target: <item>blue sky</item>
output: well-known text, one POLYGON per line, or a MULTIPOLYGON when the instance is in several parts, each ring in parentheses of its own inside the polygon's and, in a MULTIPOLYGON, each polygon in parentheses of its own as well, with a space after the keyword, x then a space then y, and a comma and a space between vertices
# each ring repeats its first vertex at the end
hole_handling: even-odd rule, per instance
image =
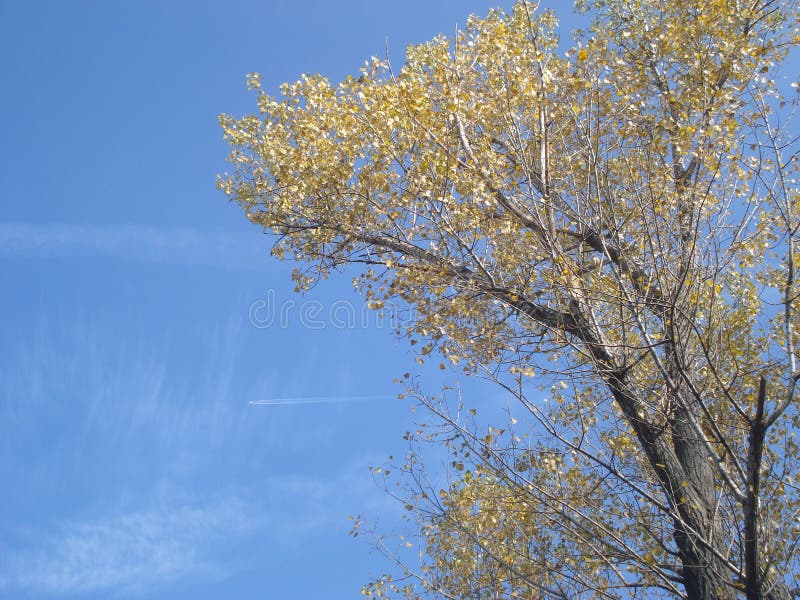
POLYGON ((347 277, 322 284, 305 299, 292 295, 289 268, 267 257, 269 242, 215 187, 215 175, 227 169, 217 114, 252 112, 255 98, 245 90, 245 73, 261 71, 268 90, 305 72, 320 72, 336 80, 356 71, 370 55, 383 55, 387 36, 392 54, 399 61, 405 46, 454 29, 468 14, 511 2, 451 1, 190 1, 0 1, 3 126, 0 217, 0 320, 0 594, 0 598, 354 598, 365 581, 388 566, 365 542, 347 537, 351 513, 379 517, 389 529, 398 517, 398 507, 374 485, 367 467, 403 451, 402 433, 415 425, 409 403, 393 398, 400 390, 391 380, 408 370, 422 375, 430 391, 457 375, 421 372, 405 345, 371 315, 365 323, 347 277), (355 327, 338 327, 330 315, 352 301, 357 317, 355 327), (250 405, 250 401, 322 397, 342 400, 293 405, 250 405), (269 326, 257 315, 284 309, 269 326))

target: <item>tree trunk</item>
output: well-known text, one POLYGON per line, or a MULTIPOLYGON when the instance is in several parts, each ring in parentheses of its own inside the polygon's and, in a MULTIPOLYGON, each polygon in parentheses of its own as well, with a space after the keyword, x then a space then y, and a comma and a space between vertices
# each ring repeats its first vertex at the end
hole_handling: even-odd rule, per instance
POLYGON ((679 490, 674 490, 670 495, 676 511, 674 538, 678 547, 683 567, 684 586, 689 600, 732 600, 738 597, 731 570, 726 566, 724 558, 728 554, 719 511, 717 507, 713 472, 705 448, 689 422, 690 416, 685 408, 677 407, 670 423, 673 446, 678 460, 683 468, 685 479, 679 490))

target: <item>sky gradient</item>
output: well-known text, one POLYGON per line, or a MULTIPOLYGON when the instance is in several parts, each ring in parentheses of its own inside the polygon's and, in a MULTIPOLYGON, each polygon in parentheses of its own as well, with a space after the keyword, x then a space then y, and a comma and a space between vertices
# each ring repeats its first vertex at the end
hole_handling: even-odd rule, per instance
POLYGON ((215 189, 215 176, 227 168, 217 114, 252 112, 256 98, 245 89, 245 73, 259 71, 269 92, 304 73, 320 72, 338 81, 387 47, 398 64, 405 45, 450 32, 471 13, 511 2, 447 1, 372 2, 147 0, 137 2, 0 0, 0 53, 4 78, 0 229, 0 319, 0 528, 0 598, 283 598, 356 598, 362 584, 388 567, 365 540, 348 538, 349 515, 364 514, 393 528, 400 508, 373 484, 368 467, 404 451, 403 434, 417 419, 392 380, 408 370, 420 375, 430 391, 458 376, 417 367, 406 344, 394 339, 390 325, 363 311, 347 276, 324 283, 304 298, 291 293, 290 267, 268 257, 270 241, 215 189))

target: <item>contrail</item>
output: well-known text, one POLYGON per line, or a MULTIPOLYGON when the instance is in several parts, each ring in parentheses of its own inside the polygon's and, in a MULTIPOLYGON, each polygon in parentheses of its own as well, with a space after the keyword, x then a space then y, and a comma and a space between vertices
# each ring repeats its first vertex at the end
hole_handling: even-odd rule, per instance
POLYGON ((252 405, 273 406, 316 404, 345 403, 354 402, 360 402, 374 400, 390 399, 393 396, 381 395, 374 395, 370 396, 325 396, 303 397, 295 397, 279 398, 260 400, 254 400, 247 402, 252 405))

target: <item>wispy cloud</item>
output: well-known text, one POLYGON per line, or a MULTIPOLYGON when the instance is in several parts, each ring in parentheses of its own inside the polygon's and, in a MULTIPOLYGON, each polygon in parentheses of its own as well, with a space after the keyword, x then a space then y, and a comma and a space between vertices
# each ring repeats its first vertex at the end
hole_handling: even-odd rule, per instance
POLYGON ((141 509, 118 512, 109 516, 85 520, 62 520, 47 532, 30 530, 26 532, 27 543, 10 548, 0 548, 0 593, 39 594, 58 596, 91 593, 118 596, 140 596, 180 581, 221 580, 268 558, 264 548, 279 548, 281 553, 304 552, 310 538, 319 542, 325 535, 343 539, 350 522, 347 515, 364 510, 392 518, 400 509, 365 476, 369 459, 363 456, 327 477, 292 475, 269 477, 253 483, 260 497, 256 502, 252 491, 240 496, 234 493, 202 504, 183 499, 172 490, 156 495, 162 498, 141 509), (252 545, 254 541, 261 552, 259 556, 243 555, 236 547, 252 545))
POLYGON ((12 490, 0 503, 0 597, 81 594, 106 597, 118 592, 126 595, 228 577, 248 570, 268 552, 294 553, 300 561, 311 539, 316 545, 348 543, 349 514, 392 514, 385 496, 373 485, 367 465, 381 464, 383 455, 364 457, 362 446, 335 452, 336 439, 357 437, 358 416, 372 411, 339 411, 334 403, 379 399, 378 395, 301 396, 313 362, 279 372, 268 369, 253 375, 243 358, 242 336, 249 331, 240 317, 207 324, 192 342, 192 363, 184 364, 170 351, 170 340, 138 335, 121 336, 87 319, 46 315, 24 341, 17 343, 0 370, 0 449, 6 450, 0 468, 11 474, 12 490), (314 410, 262 410, 245 402, 249 399, 330 404, 314 410), (161 482, 173 482, 181 491, 159 492, 161 482), (28 502, 27 498, 52 498, 56 503, 28 502), (27 440, 48 440, 32 449, 27 440), (272 395, 281 388, 295 395, 272 395), (24 465, 16 458, 23 453, 28 457, 24 465))
POLYGON ((170 582, 190 575, 194 577, 213 577, 221 575, 219 561, 211 562, 208 550, 213 546, 246 534, 259 526, 250 506, 234 497, 204 505, 185 505, 163 504, 143 511, 131 512, 95 521, 63 523, 34 549, 18 552, 6 561, 8 567, 5 580, 0 582, 0 587, 25 589, 33 592, 61 594, 107 590, 133 592, 170 582))
POLYGON ((221 231, 206 231, 181 227, 156 227, 141 225, 97 225, 0 223, 0 256, 49 258, 67 256, 71 257, 116 258, 166 263, 190 264, 195 263, 237 266, 252 266, 252 262, 264 254, 262 241, 250 235, 221 231))

